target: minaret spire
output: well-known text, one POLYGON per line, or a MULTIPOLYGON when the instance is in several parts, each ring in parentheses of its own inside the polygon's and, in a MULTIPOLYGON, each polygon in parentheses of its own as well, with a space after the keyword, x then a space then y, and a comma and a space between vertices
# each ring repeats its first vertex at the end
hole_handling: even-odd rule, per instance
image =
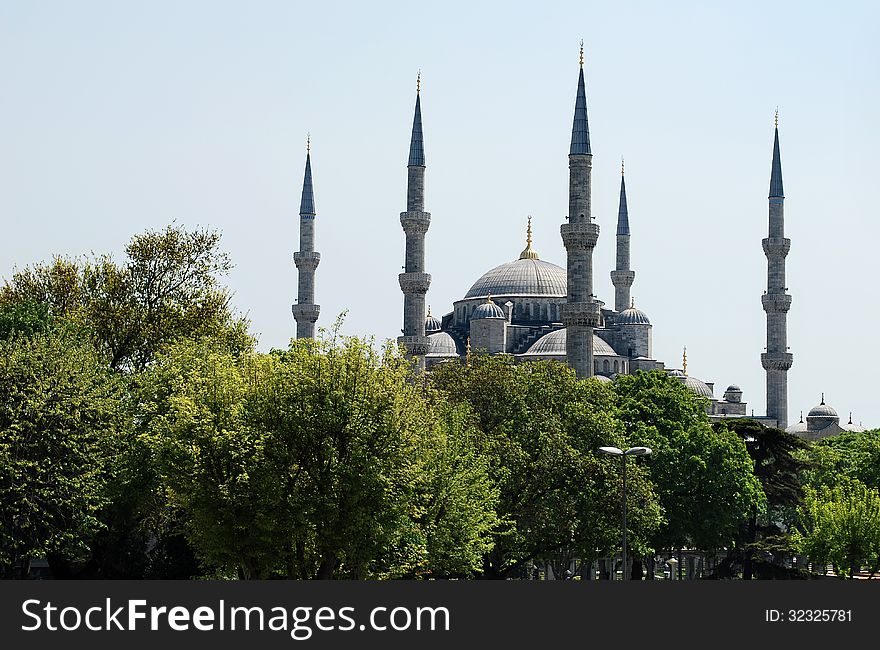
POLYGON ((314 328, 320 312, 320 306, 314 304, 315 296, 314 283, 315 271, 320 261, 320 253, 314 251, 314 224, 316 213, 315 208, 310 155, 310 135, 307 135, 307 152, 300 208, 300 250, 294 253, 294 261, 298 271, 298 294, 297 303, 292 306, 292 312, 297 324, 296 338, 314 338, 314 328))
POLYGON ((615 311, 620 312, 630 307, 630 289, 634 280, 635 272, 630 269, 630 232, 626 194, 624 170, 624 160, 621 158, 621 180, 618 219, 616 236, 617 242, 616 268, 611 273, 612 282, 615 288, 615 311))
POLYGON ((766 372, 766 388, 767 416, 776 420, 778 427, 784 429, 787 425, 787 372, 793 363, 793 355, 787 351, 787 316, 791 303, 791 296, 787 293, 785 261, 790 248, 790 240, 784 236, 784 199, 778 127, 778 109, 774 118, 774 139, 769 197, 769 234, 762 242, 768 264, 767 289, 761 300, 767 321, 767 339, 766 352, 761 355, 762 365, 766 372))
POLYGON ((400 214, 400 221, 406 236, 405 271, 399 275, 399 283, 404 296, 403 336, 398 338, 398 343, 404 346, 408 356, 416 361, 419 369, 424 369, 424 357, 428 348, 428 339, 425 332, 426 313, 425 308, 425 298, 432 277, 425 272, 425 235, 429 227, 431 214, 424 210, 424 190, 425 164, 420 97, 420 70, 417 79, 417 92, 408 161, 407 210, 400 214))
POLYGON ((567 300, 561 310, 561 318, 566 327, 566 356, 568 365, 574 369, 578 378, 586 378, 594 375, 593 358, 593 328, 598 327, 600 314, 599 305, 594 299, 592 257, 599 233, 599 227, 592 222, 591 207, 591 177, 592 157, 590 145, 583 66, 583 44, 581 43, 579 73, 569 158, 569 205, 568 222, 561 225, 561 234, 567 253, 567 300))

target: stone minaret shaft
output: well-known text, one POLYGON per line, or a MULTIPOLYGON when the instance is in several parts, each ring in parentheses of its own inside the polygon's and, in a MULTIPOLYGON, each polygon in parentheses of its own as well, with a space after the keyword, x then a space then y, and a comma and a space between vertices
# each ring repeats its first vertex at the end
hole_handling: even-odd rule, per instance
POLYGON ((424 211, 424 190, 425 162, 420 104, 420 81, 417 93, 408 164, 407 209, 400 214, 400 221, 406 236, 405 271, 399 275, 399 283, 404 296, 403 336, 398 338, 398 343, 404 346, 409 357, 414 358, 420 369, 424 369, 424 357, 428 348, 428 339, 425 333, 426 314, 425 299, 432 277, 425 272, 425 236, 430 224, 430 213, 424 211))
POLYGON ((630 236, 623 164, 621 166, 621 181, 619 207, 616 237, 617 243, 616 268, 611 273, 612 282, 615 288, 615 311, 620 312, 631 306, 630 289, 634 281, 635 273, 630 267, 630 236))
POLYGON ((777 420, 777 427, 784 429, 787 425, 787 372, 792 365, 793 355, 787 351, 787 313, 790 309, 791 297, 787 292, 785 273, 785 260, 790 248, 790 239, 784 237, 784 199, 777 120, 773 150, 769 199, 769 236, 761 241, 768 263, 768 278, 767 291, 762 297, 763 308, 767 318, 767 341, 766 352, 761 355, 762 365, 766 372, 766 388, 767 416, 777 420))
POLYGON ((296 338, 314 338, 315 323, 319 316, 320 306, 315 304, 315 290, 314 285, 315 271, 320 261, 320 253, 314 251, 314 235, 315 211, 310 158, 310 146, 307 146, 307 153, 300 211, 300 250, 294 253, 294 261, 298 271, 298 294, 297 303, 292 306, 292 312, 297 324, 296 338))
POLYGON ((599 325, 599 305, 594 299, 592 258, 599 232, 599 226, 592 223, 591 206, 591 175, 592 157, 590 145, 583 66, 583 49, 581 49, 580 68, 569 158, 570 177, 568 222, 561 225, 561 234, 567 253, 567 301, 562 307, 561 316, 566 329, 566 355, 568 366, 574 369, 578 378, 586 378, 593 375, 593 328, 599 325))

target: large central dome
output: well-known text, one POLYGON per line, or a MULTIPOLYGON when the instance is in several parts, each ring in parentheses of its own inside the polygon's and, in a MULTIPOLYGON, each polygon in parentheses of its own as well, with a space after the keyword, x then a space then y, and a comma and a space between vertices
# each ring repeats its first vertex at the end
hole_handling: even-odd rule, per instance
POLYGON ((512 261, 493 268, 478 279, 466 294, 465 299, 482 298, 490 295, 499 297, 522 296, 539 296, 564 298, 567 294, 566 273, 565 269, 543 260, 526 258, 512 261))

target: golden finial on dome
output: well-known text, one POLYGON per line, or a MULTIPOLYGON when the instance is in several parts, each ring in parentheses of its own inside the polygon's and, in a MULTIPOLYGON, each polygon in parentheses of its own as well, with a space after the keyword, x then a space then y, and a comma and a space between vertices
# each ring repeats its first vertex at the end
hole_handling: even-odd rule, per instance
POLYGON ((307 133, 307 153, 310 153, 310 133, 307 133))
POLYGON ((621 176, 624 176, 624 159, 622 156, 621 161, 621 176))
POLYGON ((431 307, 429 304, 427 312, 427 317, 431 317, 431 307))
POLYGON ((779 114, 778 105, 775 112, 774 120, 774 124, 775 128, 778 128, 778 116, 779 114))
POLYGON ((686 346, 684 346, 683 353, 683 373, 686 377, 687 375, 687 361, 686 346))
POLYGON ((631 303, 630 308, 633 309, 634 307, 634 297, 631 297, 631 303))
POLYGON ((532 240, 531 215, 528 215, 528 219, 526 243, 526 248, 520 253, 519 259, 531 259, 535 260, 539 259, 538 255, 532 247, 532 240))
POLYGON ((487 302, 491 304, 495 304, 494 303, 492 299, 491 293, 488 293, 487 298, 487 302))
POLYGON ((419 68, 417 75, 417 94, 421 93, 420 92, 420 70, 419 68))
POLYGON ((579 61, 580 67, 583 67, 584 63, 584 54, 583 43, 583 39, 581 39, 580 42, 580 46, 579 61))

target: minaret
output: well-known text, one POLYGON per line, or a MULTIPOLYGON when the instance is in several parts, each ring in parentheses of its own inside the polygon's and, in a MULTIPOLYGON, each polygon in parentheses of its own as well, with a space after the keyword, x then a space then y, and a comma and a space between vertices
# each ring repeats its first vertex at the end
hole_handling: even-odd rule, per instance
POLYGON ((406 238, 405 272, 399 275, 399 283, 404 296, 403 336, 398 338, 398 343, 404 346, 409 357, 415 359, 419 369, 424 369, 424 357, 428 348, 428 339, 425 333, 426 312, 425 307, 425 296, 430 285, 431 276, 425 272, 425 236, 430 224, 430 213, 424 211, 424 187, 425 165, 420 104, 420 73, 417 79, 417 93, 408 164, 407 209, 399 215, 406 238))
POLYGON ((591 206, 591 155, 583 66, 583 45, 581 41, 579 74, 569 159, 570 178, 568 223, 561 224, 561 234, 567 253, 567 302, 562 305, 561 318, 566 328, 566 355, 568 365, 574 369, 578 378, 593 377, 593 328, 599 324, 599 305, 594 301, 593 288, 592 255, 599 235, 599 226, 592 223, 591 206))
POLYGON ((315 296, 314 285, 315 271, 320 261, 320 253, 314 251, 314 231, 315 211, 310 158, 310 137, 307 141, 307 153, 300 210, 300 251, 294 253, 294 261, 298 271, 298 294, 297 303, 292 306, 292 312, 297 324, 296 338, 314 338, 315 323, 319 316, 320 306, 314 304, 315 296))
POLYGON ((769 235, 762 242, 768 265, 768 275, 767 292, 761 297, 767 320, 767 341, 766 352, 761 355, 762 364, 766 372, 766 390, 767 416, 776 420, 778 428, 785 429, 787 425, 787 372, 792 365, 793 355, 787 351, 787 313, 790 309, 791 297, 786 291, 785 260, 790 248, 790 239, 784 237, 784 198, 780 154, 777 111, 775 119, 775 133, 772 159, 769 198, 769 235))
POLYGON ((634 280, 635 272, 630 269, 630 236, 624 174, 624 162, 622 158, 621 163, 621 180, 618 219, 616 236, 617 244, 616 269, 610 273, 615 290, 615 311, 620 312, 631 306, 630 289, 634 280))

